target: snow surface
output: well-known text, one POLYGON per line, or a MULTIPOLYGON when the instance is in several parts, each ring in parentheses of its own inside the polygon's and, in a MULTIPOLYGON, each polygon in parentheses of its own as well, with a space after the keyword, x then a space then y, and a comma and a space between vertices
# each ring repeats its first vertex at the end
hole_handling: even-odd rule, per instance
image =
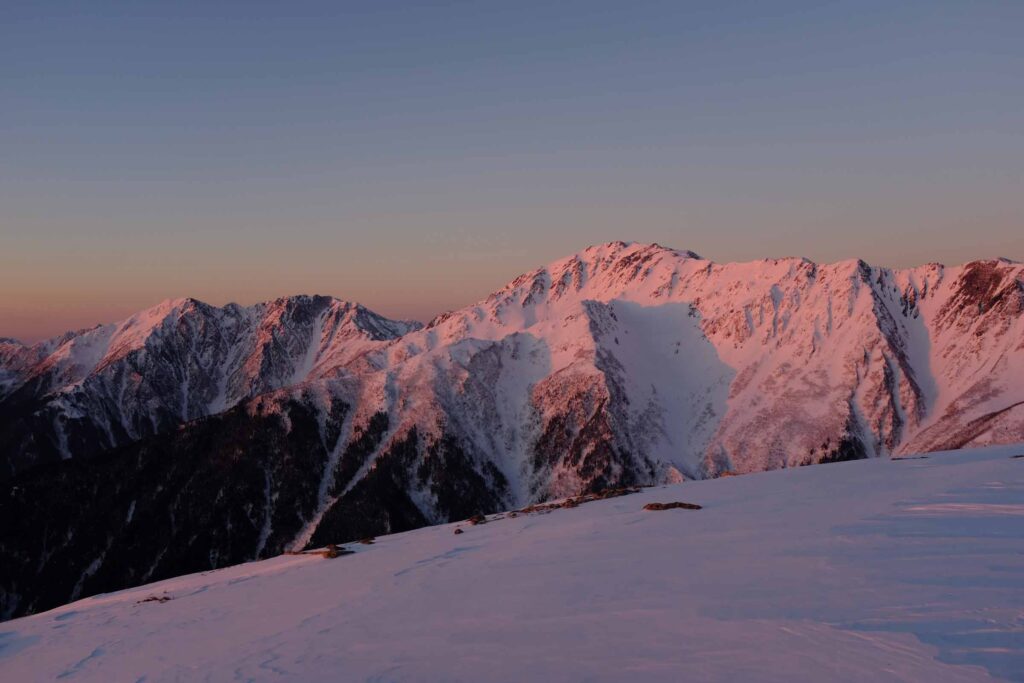
POLYGON ((0 624, 0 679, 7 681, 63 680, 88 681, 582 681, 933 681, 1024 680, 1024 457, 1024 444, 937 454, 925 458, 879 459, 809 467, 650 488, 639 493, 545 513, 495 519, 482 526, 444 525, 376 539, 375 545, 353 545, 356 554, 327 561, 316 556, 285 556, 86 599, 49 612, 0 624), (702 510, 643 511, 645 502, 679 500, 701 504, 702 510))

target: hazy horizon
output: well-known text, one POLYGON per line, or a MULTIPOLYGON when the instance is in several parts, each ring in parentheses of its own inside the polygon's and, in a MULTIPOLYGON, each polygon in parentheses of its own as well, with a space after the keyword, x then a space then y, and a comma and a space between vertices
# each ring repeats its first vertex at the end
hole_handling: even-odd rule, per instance
POLYGON ((801 255, 821 263, 851 258, 893 267, 1000 257, 1024 260, 1024 88, 1024 5, 994 2, 729 3, 420 3, 363 6, 349 3, 246 4, 182 2, 170 7, 127 6, 103 0, 84 6, 23 6, 0 9, 0 74, 6 87, 0 120, 0 335, 31 341, 123 317, 165 299, 189 296, 214 304, 250 303, 298 293, 322 293, 356 301, 388 317, 421 319, 477 301, 518 274, 594 244, 619 239, 689 249, 718 262, 801 255))
MULTIPOLYGON (((12 338, 25 343, 33 343, 54 337, 66 332, 112 323, 168 300, 183 298, 193 298, 204 303, 221 307, 231 303, 247 306, 284 297, 303 295, 324 295, 361 304, 377 313, 393 319, 413 320, 425 323, 440 314, 474 304, 504 286, 520 275, 536 268, 544 266, 552 261, 580 251, 597 243, 591 243, 543 263, 537 263, 518 271, 501 281, 497 281, 479 295, 446 307, 429 311, 422 315, 416 313, 414 308, 412 315, 402 315, 335 292, 323 291, 302 291, 286 292, 271 296, 249 300, 221 299, 212 299, 185 293, 161 298, 134 308, 108 308, 108 319, 90 321, 38 335, 20 337, 6 333, 0 328, 0 338, 12 338)), ((870 265, 899 269, 923 265, 935 261, 930 261, 894 266, 887 264, 873 263, 869 261, 870 265)), ((810 258, 803 255, 790 254, 759 257, 751 260, 795 258, 810 258)), ((728 263, 697 252, 701 258, 718 263, 728 263)), ((1010 258, 1003 255, 981 256, 980 259, 1010 258)), ((810 259, 819 265, 844 259, 825 261, 810 259)), ((681 251, 685 248, 667 244, 660 245, 681 251)), ((942 264, 946 266, 960 265, 966 261, 942 264)), ((626 242, 638 242, 635 240, 620 240, 626 242)), ((850 255, 850 259, 860 257, 850 255)))

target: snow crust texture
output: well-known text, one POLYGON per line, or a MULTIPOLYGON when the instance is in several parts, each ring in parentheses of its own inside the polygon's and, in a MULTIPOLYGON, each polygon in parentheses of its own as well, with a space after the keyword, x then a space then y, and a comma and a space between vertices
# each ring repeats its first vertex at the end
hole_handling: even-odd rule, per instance
POLYGON ((613 486, 674 482, 820 463, 1024 441, 1024 267, 1005 259, 892 271, 854 260, 824 265, 797 258, 721 264, 657 245, 617 242, 594 246, 517 278, 482 301, 422 324, 387 320, 358 305, 323 297, 293 297, 251 307, 214 307, 189 299, 169 301, 124 321, 29 346, 0 339, 0 478, 8 479, 0 503, 0 615, 28 614, 84 595, 279 553, 283 550, 403 530, 613 486))
POLYGON ((480 525, 439 526, 375 539, 372 545, 351 544, 354 554, 328 560, 315 556, 285 556, 89 598, 46 613, 8 622, 0 631, 0 675, 6 680, 148 681, 526 681, 834 681, 883 682, 1024 680, 1024 458, 1024 445, 933 454, 925 459, 876 459, 655 487, 633 494, 542 514, 499 515, 480 525), (701 510, 644 511, 646 503, 675 501, 699 503, 701 510))

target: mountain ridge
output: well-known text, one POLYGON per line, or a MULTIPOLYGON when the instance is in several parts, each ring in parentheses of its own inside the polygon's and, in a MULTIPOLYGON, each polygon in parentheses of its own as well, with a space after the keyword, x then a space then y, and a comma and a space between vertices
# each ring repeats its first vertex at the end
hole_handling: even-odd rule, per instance
MULTIPOLYGON (((388 320, 357 304, 332 297, 297 295, 245 307, 232 304, 217 308, 192 298, 169 299, 122 320, 62 335, 29 347, 17 347, 1 358, 8 379, 0 384, 0 406, 28 407, 16 415, 32 415, 27 430, 0 424, 0 448, 31 464, 35 460, 52 461, 115 447, 193 419, 220 412, 251 396, 306 380, 311 374, 328 375, 333 365, 349 361, 344 349, 354 354, 420 326, 417 322, 388 320)), ((8 474, 19 470, 8 455, 8 474)))
POLYGON ((900 270, 873 267, 859 259, 821 265, 799 257, 723 265, 658 245, 614 242, 590 247, 521 275, 474 304, 436 317, 426 325, 390 321, 360 306, 325 297, 291 297, 243 310, 175 299, 165 307, 178 312, 138 347, 138 331, 154 329, 149 316, 103 335, 127 334, 104 367, 84 377, 74 364, 56 362, 30 391, 23 384, 0 401, 0 451, 8 460, 9 494, 0 504, 0 611, 13 616, 78 596, 300 548, 422 526, 614 486, 654 484, 844 460, 1024 441, 1024 286, 1021 265, 996 259, 949 267, 933 264, 900 270), (49 572, 45 592, 31 588, 39 571, 49 572))
MULTIPOLYGON (((699 319, 700 337, 674 350, 687 352, 709 340, 729 379, 729 400, 739 399, 751 381, 766 382, 763 358, 780 356, 779 347, 786 344, 801 362, 815 362, 814 355, 827 346, 845 296, 847 318, 860 306, 855 324, 868 331, 866 337, 849 342, 863 346, 864 359, 845 359, 855 372, 881 379, 870 390, 874 398, 854 397, 865 410, 842 409, 855 431, 874 433, 853 448, 872 454, 942 445, 938 428, 914 441, 923 424, 960 410, 985 388, 979 385, 955 397, 941 396, 928 351, 949 327, 978 325, 974 337, 1004 337, 1019 318, 1024 299, 1020 265, 1006 259, 975 261, 952 267, 934 264, 899 270, 872 267, 860 258, 819 265, 801 256, 719 265, 690 251, 619 241, 593 246, 521 275, 471 306, 441 314, 424 325, 409 321, 389 321, 360 305, 331 297, 298 295, 244 307, 232 304, 217 308, 192 298, 170 299, 116 323, 65 334, 32 346, 9 344, 0 347, 0 400, 49 398, 57 414, 47 416, 54 424, 49 458, 74 456, 75 446, 58 424, 67 414, 89 414, 89 407, 63 405, 84 383, 144 349, 156 331, 184 325, 199 312, 239 326, 249 325, 252 339, 238 341, 236 330, 216 330, 216 341, 236 348, 235 355, 246 355, 239 367, 218 368, 216 364, 240 364, 225 353, 208 361, 208 373, 232 374, 235 385, 195 398, 187 396, 192 377, 178 371, 178 382, 186 386, 174 416, 151 418, 153 430, 124 428, 125 435, 108 434, 99 451, 235 405, 242 398, 339 373, 403 372, 397 366, 449 343, 455 348, 474 339, 494 343, 552 321, 568 327, 585 318, 569 337, 552 337, 559 349, 592 356, 597 364, 622 363, 619 335, 612 335, 613 345, 594 343, 604 330, 619 326, 615 308, 634 306, 633 314, 646 315, 646 310, 669 302, 689 307, 687 317, 699 319), (329 307, 333 316, 331 333, 325 336, 320 317, 329 307), (236 351, 243 342, 254 348, 236 351)), ((972 350, 954 342, 938 356, 944 364, 951 356, 961 361, 939 371, 947 385, 968 369, 972 350)), ((736 468, 728 453, 704 453, 706 471, 736 468)), ((835 383, 835 368, 818 368, 818 383, 835 383)), ((178 350, 180 356, 207 353, 206 347, 178 350)), ((779 373, 794 359, 774 359, 779 373)), ((184 329, 179 336, 203 334, 203 330, 184 329)), ((547 324, 543 344, 557 331, 547 324)), ((571 364, 563 358, 554 362, 562 369, 571 364)), ((30 463, 36 456, 30 453, 21 459, 30 463)))

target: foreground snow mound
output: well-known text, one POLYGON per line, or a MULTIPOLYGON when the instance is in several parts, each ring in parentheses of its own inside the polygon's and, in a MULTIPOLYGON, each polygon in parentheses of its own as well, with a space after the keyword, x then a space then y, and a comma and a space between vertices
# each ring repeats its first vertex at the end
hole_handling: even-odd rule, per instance
POLYGON ((328 560, 315 556, 285 556, 82 600, 56 610, 6 623, 0 631, 0 676, 3 680, 152 681, 200 680, 547 681, 937 681, 1024 680, 1024 457, 1024 445, 962 451, 901 460, 875 459, 665 486, 581 505, 492 518, 485 523, 439 526, 376 539, 374 544, 349 546, 357 553, 328 560), (703 508, 644 511, 646 504, 681 501, 703 508))

